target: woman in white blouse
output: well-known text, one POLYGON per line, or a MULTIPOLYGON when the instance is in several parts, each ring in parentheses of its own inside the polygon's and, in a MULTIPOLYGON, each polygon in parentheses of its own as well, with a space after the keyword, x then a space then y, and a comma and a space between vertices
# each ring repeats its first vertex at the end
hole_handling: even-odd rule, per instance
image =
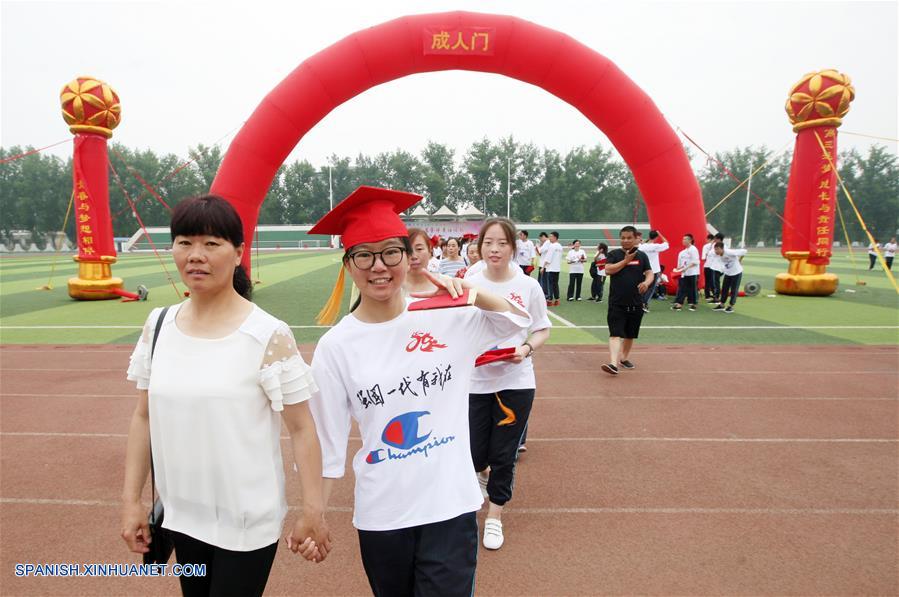
POLYGON ((330 549, 330 535, 323 517, 320 445, 307 401, 316 389, 310 367, 302 360, 289 327, 248 301, 251 285, 240 263, 244 248, 241 220, 232 206, 222 198, 211 196, 183 200, 172 212, 173 259, 191 298, 168 309, 155 336, 161 308, 151 312, 131 358, 127 377, 138 385, 138 400, 128 435, 122 514, 122 536, 131 551, 146 554, 150 541, 147 510, 140 498, 150 470, 151 439, 156 488, 165 509, 163 526, 172 536, 178 563, 206 564, 206 576, 179 578, 184 595, 261 595, 267 581, 287 511, 283 462, 280 447, 281 421, 285 422, 303 489, 301 512, 286 540, 289 548, 310 560, 321 561, 330 549))

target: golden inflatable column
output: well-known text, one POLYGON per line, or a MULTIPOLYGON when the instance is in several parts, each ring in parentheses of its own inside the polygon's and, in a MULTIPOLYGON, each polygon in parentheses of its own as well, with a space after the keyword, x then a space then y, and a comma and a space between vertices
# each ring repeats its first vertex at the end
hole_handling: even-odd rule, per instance
POLYGON ((781 254, 789 261, 788 273, 778 274, 775 279, 775 291, 781 294, 811 296, 828 296, 836 291, 839 281, 837 276, 825 270, 830 261, 835 227, 835 210, 838 181, 834 169, 837 162, 837 130, 848 111, 855 92, 848 77, 832 69, 806 74, 792 89, 786 104, 786 111, 797 135, 786 196, 781 254))
POLYGON ((121 295, 114 291, 122 289, 123 279, 112 276, 111 265, 117 261, 109 206, 107 141, 112 135, 112 130, 120 123, 121 111, 118 96, 109 85, 92 77, 79 77, 63 87, 60 96, 63 117, 74 135, 73 169, 74 215, 78 252, 74 259, 78 264, 78 276, 68 280, 69 296, 82 300, 116 299, 121 295))

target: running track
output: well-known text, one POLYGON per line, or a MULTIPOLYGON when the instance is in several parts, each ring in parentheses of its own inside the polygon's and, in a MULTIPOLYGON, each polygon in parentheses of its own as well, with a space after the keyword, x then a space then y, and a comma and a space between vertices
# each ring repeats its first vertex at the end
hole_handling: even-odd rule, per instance
MULTIPOLYGON (((529 450, 519 463, 515 498, 505 513, 506 545, 498 552, 479 552, 478 595, 717 594, 899 594, 899 433, 897 347, 812 346, 638 347, 631 358, 639 367, 614 379, 598 370, 606 351, 594 346, 548 346, 535 357, 539 388, 530 430, 529 450)), ((136 562, 119 537, 119 509, 126 435, 135 393, 124 377, 130 346, 12 346, 0 346, 0 529, 0 595, 146 595, 179 594, 174 578, 14 578, 14 563, 136 562)), ((369 594, 350 520, 351 479, 338 483, 329 515, 336 547, 326 562, 312 566, 280 546, 267 595, 322 595, 369 594)), ((295 481, 288 482, 289 501, 300 495, 295 481)))

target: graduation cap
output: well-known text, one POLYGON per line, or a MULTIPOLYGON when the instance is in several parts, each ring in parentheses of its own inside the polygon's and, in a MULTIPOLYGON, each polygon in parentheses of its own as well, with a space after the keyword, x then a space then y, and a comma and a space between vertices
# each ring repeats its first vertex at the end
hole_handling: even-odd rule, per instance
MULTIPOLYGON (((308 234, 341 235, 343 244, 347 249, 363 243, 374 243, 395 237, 408 237, 408 231, 398 214, 413 206, 421 200, 422 196, 418 194, 368 186, 360 186, 324 216, 309 230, 308 234)), ((329 325, 333 324, 339 312, 345 281, 345 268, 341 265, 336 284, 327 302, 318 315, 317 320, 320 324, 329 325)))

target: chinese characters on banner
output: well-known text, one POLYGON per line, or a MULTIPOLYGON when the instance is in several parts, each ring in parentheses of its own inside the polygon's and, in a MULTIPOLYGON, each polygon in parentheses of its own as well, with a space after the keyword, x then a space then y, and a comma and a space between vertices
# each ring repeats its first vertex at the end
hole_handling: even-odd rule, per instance
POLYGON ((836 164, 836 129, 832 127, 822 127, 820 134, 826 152, 818 151, 819 159, 814 181, 814 194, 811 201, 809 223, 810 227, 809 236, 810 242, 808 263, 816 265, 825 265, 829 263, 832 251, 835 206, 836 176, 832 164, 836 164))
POLYGON ((96 257, 96 250, 94 245, 94 241, 91 212, 92 210, 90 198, 85 181, 82 177, 77 177, 75 183, 76 188, 75 194, 76 231, 77 243, 79 250, 79 257, 89 260, 96 257))
POLYGON ((80 261, 101 261, 105 258, 116 257, 109 206, 108 192, 106 140, 100 136, 79 134, 75 138, 75 149, 73 163, 73 180, 75 196, 73 208, 76 235, 79 252, 78 257, 80 261))
POLYGON ((469 55, 494 56, 494 44, 496 32, 496 28, 476 27, 465 27, 461 28, 423 28, 423 50, 425 55, 469 55))

